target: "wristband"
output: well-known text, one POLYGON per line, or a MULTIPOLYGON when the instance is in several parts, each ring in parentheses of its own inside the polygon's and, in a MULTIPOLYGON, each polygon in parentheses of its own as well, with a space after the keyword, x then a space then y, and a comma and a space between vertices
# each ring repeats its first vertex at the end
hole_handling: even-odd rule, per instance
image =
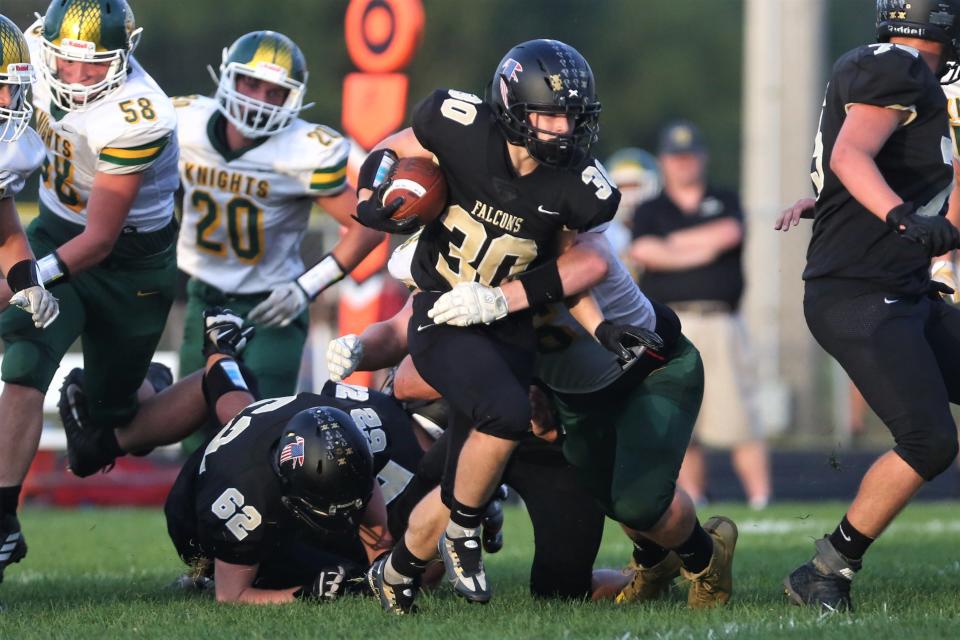
POLYGON ((340 280, 346 275, 344 270, 332 254, 328 254, 319 262, 296 279, 296 283, 301 287, 311 301, 315 299, 320 292, 340 280))
POLYGON ((37 265, 41 281, 46 285, 69 280, 69 271, 66 265, 61 259, 56 250, 37 261, 37 265))
POLYGON ((6 278, 13 293, 15 293, 34 286, 42 286, 40 275, 36 260, 28 259, 17 262, 11 267, 6 274, 6 278))
POLYGON ((364 161, 358 173, 357 190, 359 194, 359 189, 369 189, 374 190, 386 181, 391 170, 398 160, 397 154, 392 149, 381 149, 370 153, 364 161))
POLYGON ((204 375, 202 384, 203 392, 209 406, 215 407, 218 400, 228 393, 236 391, 250 392, 249 388, 237 362, 231 358, 224 358, 216 362, 204 375))
POLYGON ((533 307, 545 304, 559 302, 565 298, 556 259, 550 261, 534 269, 525 271, 517 277, 525 290, 529 306, 533 307))

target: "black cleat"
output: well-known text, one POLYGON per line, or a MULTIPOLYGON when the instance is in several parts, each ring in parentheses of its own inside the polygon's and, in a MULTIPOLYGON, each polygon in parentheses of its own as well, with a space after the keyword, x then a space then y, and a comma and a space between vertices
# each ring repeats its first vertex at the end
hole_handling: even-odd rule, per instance
POLYGON ((793 603, 802 606, 814 606, 826 612, 845 611, 853 611, 850 593, 853 576, 862 567, 862 561, 853 562, 842 556, 830 543, 829 538, 825 536, 815 542, 817 552, 811 560, 793 571, 784 581, 785 593, 793 603))
POLYGON ((378 599, 383 611, 397 615, 406 615, 417 611, 414 601, 419 591, 419 579, 414 579, 407 583, 392 584, 386 581, 384 574, 386 564, 391 554, 385 553, 372 563, 366 574, 368 586, 372 592, 378 599))
POLYGON ((27 555, 27 545, 23 536, 18 518, 14 514, 10 514, 0 517, 0 583, 2 583, 5 569, 8 565, 19 562, 27 555))
POLYGON ((492 594, 487 584, 482 558, 481 537, 475 534, 457 538, 449 538, 445 532, 440 538, 438 544, 439 552, 445 566, 447 579, 452 585, 456 593, 471 602, 486 603, 491 599, 492 594))
POLYGON ((60 390, 60 398, 58 402, 58 411, 66 434, 68 466, 72 473, 80 478, 89 476, 103 469, 109 471, 116 458, 110 447, 104 442, 114 434, 95 429, 90 422, 83 385, 84 381, 84 371, 80 368, 73 368, 65 378, 60 390))
POLYGON ((502 501, 496 498, 491 500, 484 515, 482 523, 482 538, 483 550, 488 553, 496 553, 502 549, 503 545, 503 534, 502 529, 504 522, 504 517, 502 505, 502 501))
POLYGON ((171 369, 165 365, 159 362, 151 362, 146 373, 145 380, 151 384, 157 394, 169 387, 173 384, 173 375, 171 369))

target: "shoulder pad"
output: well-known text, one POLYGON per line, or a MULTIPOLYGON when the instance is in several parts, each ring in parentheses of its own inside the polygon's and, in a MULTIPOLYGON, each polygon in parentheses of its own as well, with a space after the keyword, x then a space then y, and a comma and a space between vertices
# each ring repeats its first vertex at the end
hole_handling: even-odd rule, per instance
POLYGON ((490 108, 476 95, 453 89, 437 89, 414 107, 412 121, 413 132, 422 146, 435 154, 442 163, 444 154, 462 152, 463 134, 467 132, 482 131, 481 127, 490 126, 490 108), (452 140, 457 140, 456 149, 450 148, 452 140))
POLYGON ((601 162, 590 156, 573 173, 565 172, 568 185, 564 191, 564 200, 563 210, 565 217, 564 224, 568 229, 587 230, 609 221, 615 214, 620 201, 620 193, 601 162))
POLYGON ((301 181, 307 195, 324 197, 338 193, 347 185, 347 163, 350 151, 350 142, 344 136, 334 129, 324 125, 319 125, 297 120, 291 128, 277 135, 272 143, 275 148, 283 149, 283 153, 278 155, 276 164, 279 171, 293 175, 301 181))
POLYGON ((882 43, 858 48, 844 56, 837 62, 831 82, 835 83, 838 94, 845 105, 857 103, 916 111, 917 105, 926 101, 929 92, 936 79, 916 50, 905 46, 882 43))

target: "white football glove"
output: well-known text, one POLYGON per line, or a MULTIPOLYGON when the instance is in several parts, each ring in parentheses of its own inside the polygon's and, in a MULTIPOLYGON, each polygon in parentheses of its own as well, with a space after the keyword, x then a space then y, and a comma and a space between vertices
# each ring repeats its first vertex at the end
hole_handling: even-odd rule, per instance
POLYGON ((252 323, 268 327, 275 326, 286 327, 299 316, 309 303, 307 295, 299 284, 295 281, 291 281, 276 288, 267 298, 252 309, 247 316, 247 320, 252 323))
POLYGON ((31 315, 36 328, 45 329, 59 316, 59 306, 57 300, 50 291, 39 285, 25 288, 13 295, 10 300, 10 304, 24 310, 31 315))
POLYGON ((458 326, 469 326, 481 323, 488 324, 508 316, 507 301, 500 287, 492 288, 476 282, 464 282, 456 284, 452 290, 441 295, 427 314, 438 324, 448 324, 458 326))
POLYGON ((359 337, 354 334, 350 334, 334 339, 329 343, 326 356, 328 372, 332 381, 337 382, 341 381, 355 371, 363 356, 363 347, 359 337))
POLYGON ((934 262, 931 268, 931 278, 948 286, 954 290, 953 294, 943 296, 943 298, 952 304, 956 304, 960 303, 960 286, 958 286, 958 280, 956 268, 953 262, 948 260, 939 260, 934 262))

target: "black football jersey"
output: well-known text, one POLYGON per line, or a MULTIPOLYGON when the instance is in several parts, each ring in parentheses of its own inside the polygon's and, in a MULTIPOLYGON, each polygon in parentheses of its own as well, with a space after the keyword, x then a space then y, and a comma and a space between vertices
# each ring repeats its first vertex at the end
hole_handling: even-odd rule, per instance
POLYGON ((454 90, 437 90, 417 105, 413 113, 413 130, 420 144, 435 155, 448 185, 448 206, 443 214, 423 228, 413 260, 412 275, 417 285, 425 291, 447 291, 457 282, 476 281, 492 286, 555 255, 557 234, 562 229, 585 230, 610 220, 616 211, 621 195, 598 161, 590 156, 573 169, 559 169, 541 165, 528 175, 518 177, 509 159, 505 140, 491 107, 474 95, 454 90))
POLYGON ((919 205, 921 215, 944 215, 952 181, 952 148, 949 136, 946 100, 938 80, 914 48, 884 43, 863 46, 848 52, 836 62, 828 85, 816 141, 811 175, 817 195, 813 234, 808 250, 804 280, 827 277, 862 280, 891 293, 906 295, 924 294, 929 284, 929 252, 920 245, 902 238, 853 198, 830 168, 830 157, 849 105, 864 104, 903 110, 909 113, 907 119, 889 138, 876 156, 875 161, 886 182, 905 201, 919 205))
MULTIPOLYGON (((250 405, 229 422, 203 449, 196 451, 182 469, 168 499, 167 509, 168 528, 180 536, 195 539, 203 553, 235 564, 257 564, 279 535, 293 528, 307 529, 281 503, 281 485, 272 468, 271 455, 289 420, 298 412, 316 406, 332 406, 347 412, 368 439, 382 491, 388 503, 400 493, 413 476, 422 454, 411 427, 410 419, 393 398, 364 387, 327 382, 320 395, 305 392, 295 396, 263 400, 250 405), (171 526, 170 520, 177 520, 176 527, 171 526)), ((185 548, 184 541, 174 540, 178 550, 185 548)))

